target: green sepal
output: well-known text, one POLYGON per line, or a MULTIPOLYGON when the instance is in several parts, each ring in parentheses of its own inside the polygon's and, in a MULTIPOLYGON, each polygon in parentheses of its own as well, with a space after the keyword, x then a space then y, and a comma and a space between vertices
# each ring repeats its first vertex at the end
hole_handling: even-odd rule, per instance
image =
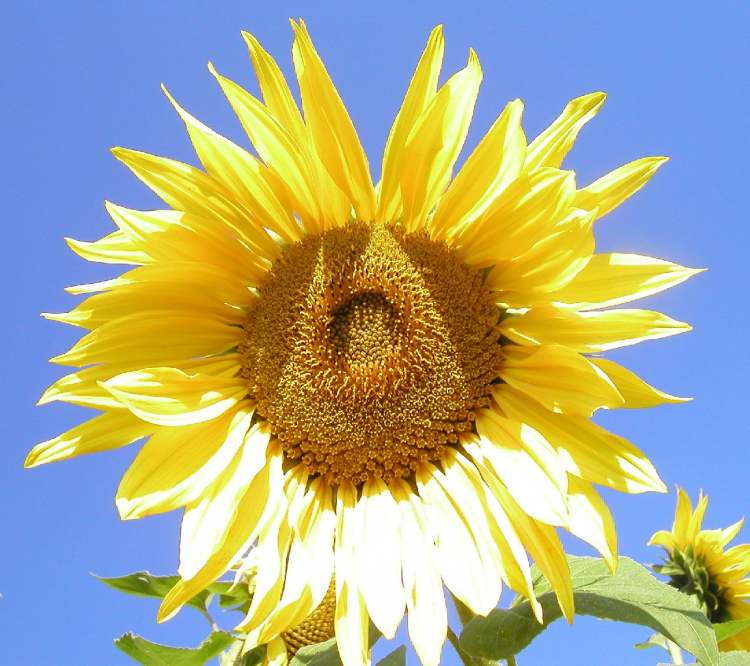
POLYGON ((144 666, 202 666, 217 656, 235 640, 234 636, 228 632, 219 631, 210 633, 208 638, 195 648, 181 648, 154 643, 131 633, 127 633, 114 641, 116 646, 127 655, 144 666))
POLYGON ((746 618, 742 619, 732 620, 725 622, 712 624, 716 635, 717 641, 721 642, 722 641, 733 636, 750 627, 750 618, 746 618))
POLYGON ((266 652, 265 646, 257 646, 257 647, 245 653, 239 663, 239 666, 260 666, 263 664, 266 652))
MULTIPOLYGON (((643 567, 629 558, 619 557, 616 574, 611 574, 602 560, 596 558, 568 556, 577 614, 647 626, 662 634, 693 655, 705 666, 718 666, 719 654, 715 635, 711 624, 692 598, 657 580, 643 567)), ((543 609, 544 623, 538 623, 527 600, 519 600, 508 609, 495 609, 486 618, 476 617, 466 625, 460 639, 461 647, 471 654, 491 659, 500 659, 515 655, 527 645, 552 622, 563 616, 548 581, 533 567, 534 590, 543 609)))

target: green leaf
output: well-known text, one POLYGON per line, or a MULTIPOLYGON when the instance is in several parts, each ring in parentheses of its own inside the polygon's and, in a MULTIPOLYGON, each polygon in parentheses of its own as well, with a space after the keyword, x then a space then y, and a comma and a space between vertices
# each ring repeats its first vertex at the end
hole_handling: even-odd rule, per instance
POLYGON ((732 651, 721 653, 718 666, 748 666, 750 663, 750 652, 744 651, 732 651))
MULTIPOLYGON (((163 576, 157 576, 143 570, 119 577, 104 577, 94 576, 99 580, 110 587, 124 593, 139 596, 158 598, 162 599, 179 580, 177 575, 163 576)), ((203 590, 186 603, 204 611, 208 602, 209 591, 203 590)))
MULTIPOLYGON (((710 623, 693 598, 655 579, 646 569, 629 558, 620 557, 617 571, 614 575, 610 574, 604 562, 596 558, 568 556, 577 613, 612 620, 647 626, 662 634, 693 655, 705 666, 718 666, 719 658, 716 638, 710 623)), ((524 648, 547 626, 562 615, 548 581, 535 570, 534 588, 543 610, 544 624, 538 624, 527 601, 518 601, 509 609, 495 609, 486 618, 476 617, 467 624, 460 639, 461 647, 471 654, 492 659, 508 658, 524 648)))
POLYGON ((233 582, 229 581, 217 581, 206 588, 208 592, 212 593, 217 596, 219 605, 222 609, 237 610, 245 610, 249 609, 252 599, 248 586, 242 584, 235 586, 233 582))
POLYGON ((313 645, 309 645, 302 648, 298 651, 290 662, 290 666, 341 666, 342 663, 339 656, 335 638, 332 638, 324 642, 313 645))
POLYGON ((406 662, 406 647, 402 645, 378 662, 377 666, 405 666, 406 662))
POLYGON ((750 618, 745 618, 721 623, 717 623, 713 625, 717 640, 720 642, 737 634, 750 626, 750 618))
MULTIPOLYGON (((298 651, 289 663, 289 666, 342 666, 335 638, 332 638, 328 640, 317 644, 305 646, 298 651)), ((378 629, 370 621, 368 637, 370 649, 377 641, 381 635, 378 629)))
MULTIPOLYGON (((162 599, 179 580, 177 575, 157 576, 145 571, 140 571, 119 577, 95 577, 110 587, 124 593, 139 596, 157 598, 162 599)), ((236 610, 246 610, 250 604, 252 599, 247 585, 239 585, 233 588, 233 583, 229 581, 216 581, 191 599, 187 604, 206 612, 212 596, 217 595, 220 608, 236 610)))
POLYGON ((221 631, 211 633, 208 638, 196 648, 181 648, 157 644, 130 633, 126 634, 115 640, 115 645, 126 654, 144 666, 202 666, 211 659, 217 656, 236 639, 233 634, 221 631))

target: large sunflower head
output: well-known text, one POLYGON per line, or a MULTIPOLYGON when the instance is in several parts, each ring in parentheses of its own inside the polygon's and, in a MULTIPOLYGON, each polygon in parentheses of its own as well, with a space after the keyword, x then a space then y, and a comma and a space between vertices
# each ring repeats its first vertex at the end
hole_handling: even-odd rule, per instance
MULTIPOLYGON (((713 624, 750 618, 750 544, 736 545, 727 549, 728 544, 736 537, 744 523, 743 519, 724 529, 701 529, 709 499, 701 493, 695 509, 686 491, 679 487, 674 521, 671 531, 664 530, 656 532, 651 538, 649 544, 662 547, 666 552, 665 563, 654 567, 656 571, 670 577, 670 584, 684 592, 696 597, 713 624)), ((750 650, 750 627, 720 642, 720 650, 750 650)))
POLYGON ((346 666, 366 664, 368 618, 390 638, 407 610, 410 635, 423 664, 437 664, 446 633, 445 588, 476 614, 485 614, 497 604, 503 583, 533 600, 528 555, 553 584, 566 617, 573 616, 572 586, 556 528, 563 528, 593 545, 614 566, 617 544, 612 518, 594 485, 632 493, 665 489, 651 463, 634 445, 589 421, 596 409, 646 407, 682 400, 657 390, 617 363, 590 355, 690 328, 655 311, 611 308, 681 283, 696 271, 665 261, 633 254, 595 253, 594 224, 647 182, 665 158, 636 159, 582 188, 562 162, 583 125, 597 113, 605 98, 600 92, 574 99, 545 131, 528 143, 521 126, 522 102, 511 101, 453 178, 483 74, 473 50, 465 67, 438 87, 443 50, 442 30, 432 31, 386 142, 379 184, 375 186, 355 129, 302 23, 294 23, 293 59, 303 103, 301 113, 277 64, 251 35, 244 34, 260 84, 262 101, 210 68, 250 138, 255 154, 210 130, 169 97, 185 125, 203 168, 119 147, 113 153, 168 205, 166 210, 139 211, 107 203, 117 229, 96 242, 68 241, 74 251, 88 260, 137 266, 112 280, 70 289, 87 297, 70 312, 47 316, 88 330, 78 343, 52 362, 78 368, 49 387, 40 402, 60 400, 99 409, 102 415, 32 449, 27 466, 121 446, 147 438, 117 490, 117 506, 125 519, 183 508, 179 582, 165 599, 158 616, 164 620, 251 549, 258 569, 252 606, 239 627, 254 643, 271 643, 312 615, 334 585, 336 634, 346 666))

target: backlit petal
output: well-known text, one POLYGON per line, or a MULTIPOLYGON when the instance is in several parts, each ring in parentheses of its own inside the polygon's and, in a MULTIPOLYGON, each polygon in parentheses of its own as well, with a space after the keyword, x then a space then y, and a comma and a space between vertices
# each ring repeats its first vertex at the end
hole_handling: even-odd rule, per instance
POLYGON ((137 416, 145 421, 164 426, 185 426, 210 420, 216 418, 238 403, 247 393, 247 384, 243 378, 221 377, 198 373, 187 373, 175 368, 165 367, 155 367, 121 374, 105 382, 104 387, 137 416))
POLYGON ((382 174, 379 191, 378 219, 389 221, 398 218, 402 209, 402 201, 400 187, 401 166, 406 142, 417 120, 434 96, 443 58, 444 44, 442 26, 438 25, 431 32, 426 47, 420 58, 399 111, 390 130, 384 151, 382 167, 382 174))
POLYGON ((424 227, 428 215, 449 183, 453 167, 465 140, 482 76, 481 68, 477 57, 473 50, 469 53, 469 62, 465 68, 453 76, 441 87, 418 119, 407 140, 401 161, 400 184, 403 207, 402 223, 411 231, 424 227))

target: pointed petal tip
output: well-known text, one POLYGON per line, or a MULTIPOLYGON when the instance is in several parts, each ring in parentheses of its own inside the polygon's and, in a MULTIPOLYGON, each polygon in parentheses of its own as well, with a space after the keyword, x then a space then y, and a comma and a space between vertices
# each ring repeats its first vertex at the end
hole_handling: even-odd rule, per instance
POLYGON ((480 75, 482 74, 482 70, 480 61, 477 53, 473 47, 470 47, 469 50, 468 61, 467 66, 477 70, 480 75))
POLYGON ((40 465, 39 458, 39 451, 38 453, 39 444, 30 450, 25 459, 23 465, 24 468, 27 469, 33 468, 40 465))
POLYGON ((600 91, 596 91, 583 96, 581 99, 586 99, 590 102, 592 107, 599 108, 607 100, 608 96, 607 92, 600 91))
POLYGON ((141 516, 137 510, 137 504, 125 498, 117 497, 115 501, 116 506, 120 519, 124 521, 136 520, 141 517, 141 516))
POLYGON ((177 107, 178 106, 174 98, 169 91, 164 83, 160 83, 160 88, 161 90, 173 106, 177 107))

